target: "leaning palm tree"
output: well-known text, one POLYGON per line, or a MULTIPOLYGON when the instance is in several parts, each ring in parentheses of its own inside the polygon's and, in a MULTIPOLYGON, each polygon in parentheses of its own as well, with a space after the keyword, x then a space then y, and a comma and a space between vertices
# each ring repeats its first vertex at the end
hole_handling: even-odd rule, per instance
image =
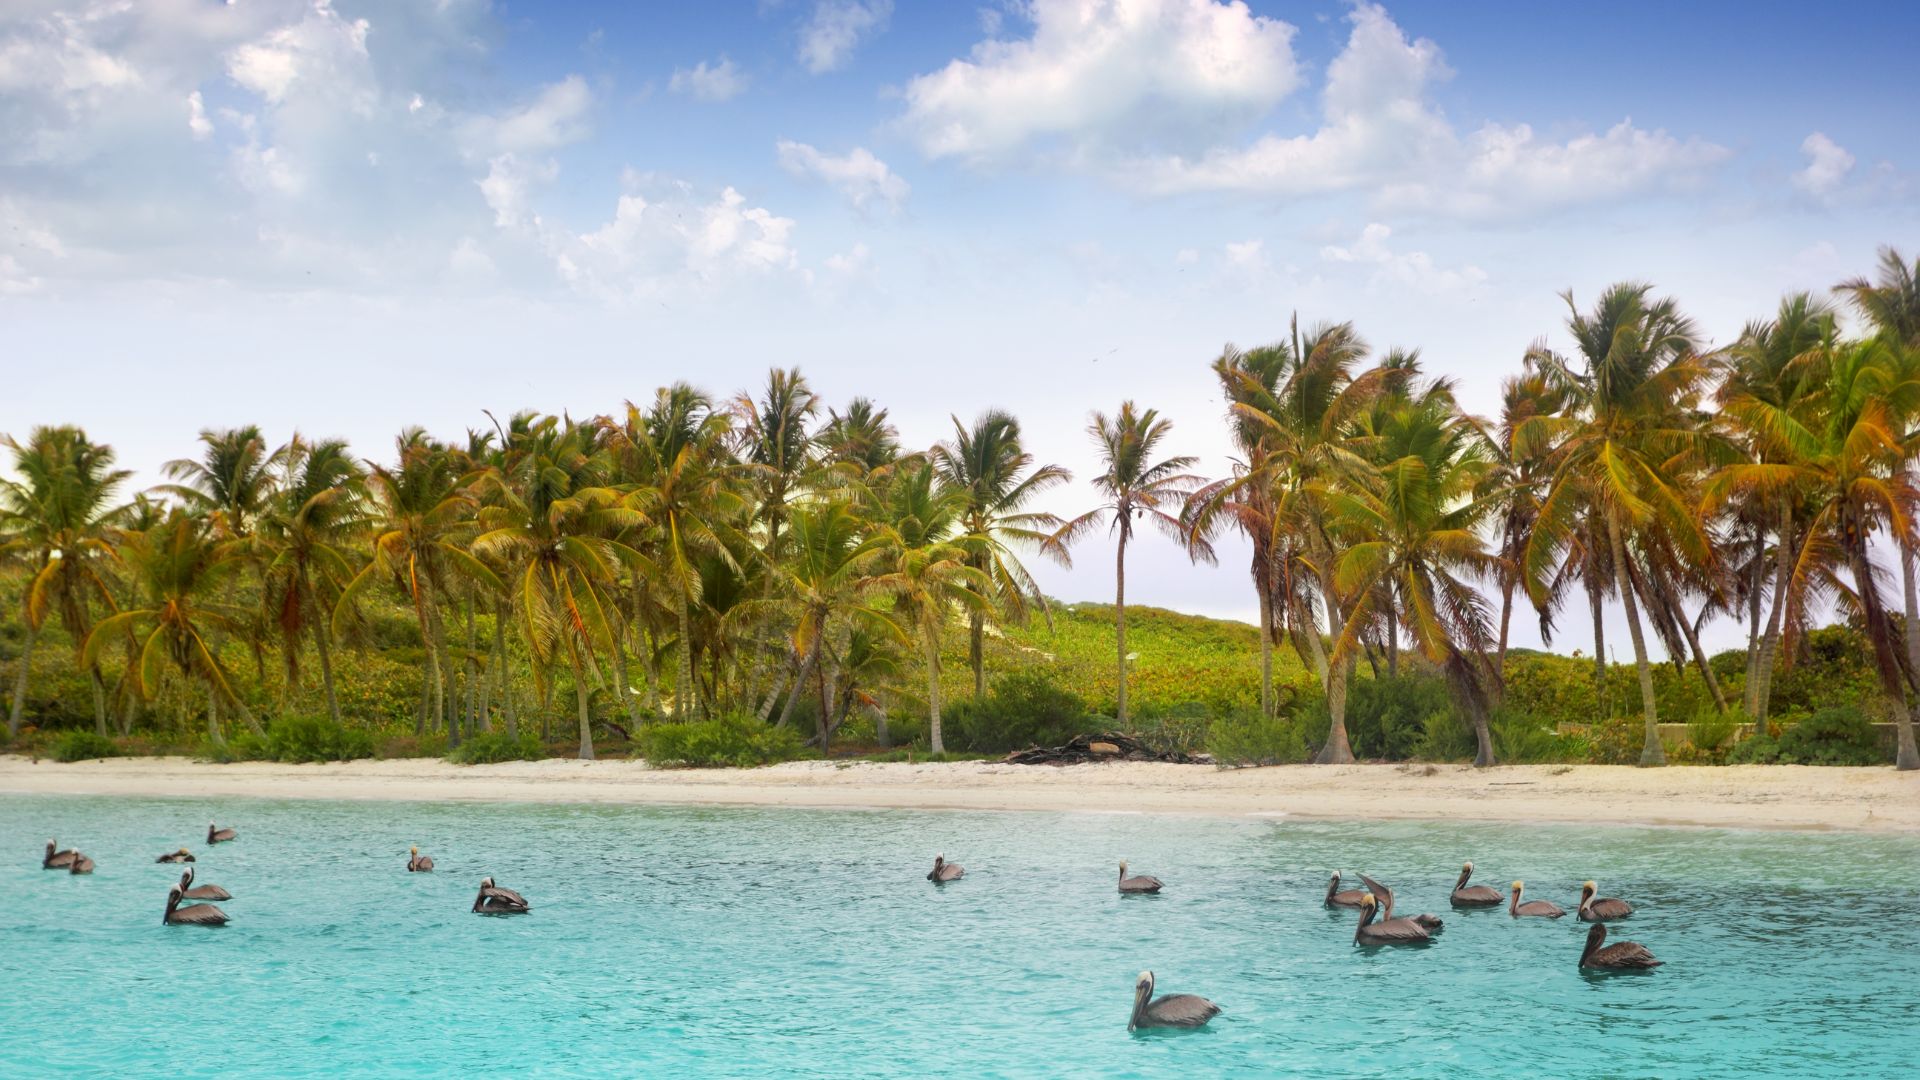
POLYGON ((1501 412, 1496 430, 1486 440, 1494 456, 1494 467, 1486 478, 1486 491, 1498 494, 1500 506, 1497 523, 1500 564, 1497 575, 1501 599, 1494 670, 1504 672, 1508 647, 1514 595, 1522 580, 1520 570, 1524 551, 1546 489, 1553 446, 1537 446, 1522 450, 1516 434, 1530 417, 1559 415, 1565 407, 1565 396, 1530 362, 1523 361, 1522 372, 1501 382, 1501 412))
POLYGON ((1185 547, 1192 541, 1178 514, 1184 502, 1204 481, 1188 472, 1198 459, 1182 455, 1153 460, 1172 425, 1153 409, 1139 410, 1133 401, 1125 401, 1114 416, 1093 412, 1088 427, 1104 469, 1091 481, 1103 499, 1099 505, 1060 526, 1049 539, 1049 545, 1063 549, 1105 522, 1117 539, 1115 607, 1118 686, 1115 718, 1123 724, 1128 721, 1125 586, 1125 555, 1137 521, 1143 518, 1185 547))
POLYGON ((138 642, 135 686, 144 700, 154 698, 169 667, 189 684, 201 687, 208 695, 209 738, 217 745, 225 741, 220 722, 221 705, 231 705, 256 737, 264 734, 220 657, 215 635, 240 631, 251 613, 222 600, 226 579, 241 567, 243 558, 234 542, 222 540, 213 520, 176 507, 154 530, 127 535, 122 556, 140 593, 139 603, 98 622, 84 643, 84 662, 95 665, 102 650, 128 634, 138 642))
POLYGON ((331 610, 357 571, 346 547, 363 525, 364 471, 341 440, 307 441, 296 434, 279 455, 282 473, 258 519, 254 545, 263 552, 263 606, 279 633, 289 686, 298 684, 303 640, 310 639, 318 659, 324 696, 331 720, 338 725, 342 720, 334 682, 331 610))
MULTIPOLYGON (((17 480, 0 480, 0 527, 5 537, 0 550, 27 562, 34 570, 24 596, 26 636, 9 715, 9 736, 17 734, 22 721, 31 655, 39 632, 49 614, 55 612, 71 638, 77 660, 92 629, 93 608, 97 604, 110 612, 116 608, 106 569, 115 560, 114 527, 121 512, 112 502, 115 491, 130 474, 113 468, 115 456, 110 446, 92 443, 78 427, 41 427, 33 429, 24 445, 7 436, 0 439, 12 452, 17 480)), ((93 693, 97 734, 107 734, 105 684, 97 662, 84 662, 93 693)))
MULTIPOLYGON (((953 416, 954 438, 934 446, 931 456, 941 480, 964 501, 960 528, 977 539, 966 561, 989 580, 997 618, 1016 625, 1023 623, 1033 607, 1050 618, 1045 596, 1017 556, 1016 548, 1038 549, 1064 566, 1070 565, 1065 547, 1047 544, 1047 538, 1062 525, 1057 515, 1027 508, 1034 498, 1072 479, 1069 470, 1054 464, 1035 466, 1033 455, 1024 448, 1019 420, 1000 410, 989 410, 968 428, 953 416)), ((983 634, 989 610, 969 612, 969 658, 976 702, 985 695, 983 634)))
POLYGON ((1626 282, 1606 289, 1590 314, 1581 312, 1567 292, 1568 322, 1583 367, 1541 346, 1531 351, 1535 363, 1568 396, 1570 408, 1565 414, 1530 417, 1520 425, 1517 440, 1524 451, 1555 445, 1553 474, 1522 563, 1527 587, 1536 604, 1546 603, 1552 561, 1582 533, 1584 515, 1594 515, 1604 535, 1634 649, 1642 699, 1644 731, 1641 765, 1664 765, 1652 674, 1636 592, 1630 576, 1628 546, 1639 531, 1659 528, 1684 558, 1703 563, 1714 558, 1710 542, 1692 512, 1691 496, 1678 480, 1704 438, 1692 408, 1710 374, 1709 364, 1698 355, 1694 327, 1671 299, 1652 299, 1650 285, 1626 282))

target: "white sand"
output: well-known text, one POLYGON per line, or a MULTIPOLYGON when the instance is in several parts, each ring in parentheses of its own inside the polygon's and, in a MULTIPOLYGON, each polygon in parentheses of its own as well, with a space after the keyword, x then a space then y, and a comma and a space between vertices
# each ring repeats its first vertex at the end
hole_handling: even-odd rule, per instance
POLYGON ((1061 768, 990 763, 892 764, 801 762, 750 770, 655 770, 640 762, 553 760, 464 767, 426 758, 319 765, 205 764, 182 758, 132 758, 69 764, 0 755, 0 793, 640 804, 1178 813, 1344 819, 1434 819, 1539 822, 1581 822, 1900 832, 1920 832, 1920 773, 1897 773, 1889 768, 1823 768, 1780 766, 1700 767, 1515 766, 1478 771, 1466 766, 1370 765, 1221 770, 1208 766, 1114 763, 1061 768))

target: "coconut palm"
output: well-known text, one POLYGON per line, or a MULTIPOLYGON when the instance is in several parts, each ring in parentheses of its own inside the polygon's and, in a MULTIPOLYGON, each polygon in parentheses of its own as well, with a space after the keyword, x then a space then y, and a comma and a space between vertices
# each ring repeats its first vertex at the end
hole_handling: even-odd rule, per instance
POLYGON ((1018 547, 1040 551, 1064 566, 1070 565, 1066 548, 1046 542, 1062 523, 1055 514, 1028 509, 1034 498, 1071 480, 1070 471, 1054 464, 1035 466, 1033 455, 1024 448, 1019 421, 1005 412, 990 409, 968 428, 953 416, 954 438, 936 445, 930 453, 941 480, 962 499, 963 509, 959 527, 976 539, 966 562, 986 577, 993 600, 992 610, 980 609, 969 612, 969 663, 973 676, 975 701, 985 695, 983 640, 985 624, 990 615, 1018 626, 1034 608, 1051 618, 1044 595, 1016 554, 1018 547))
POLYGON ((1566 407, 1565 395, 1530 362, 1524 359, 1521 373, 1503 380, 1501 388, 1501 412, 1496 430, 1487 439, 1495 465, 1486 478, 1486 493, 1497 493, 1500 505, 1497 519, 1499 566, 1496 576, 1501 597, 1495 670, 1504 672, 1515 591, 1521 585, 1521 566, 1527 541, 1546 490, 1553 446, 1522 448, 1517 437, 1520 428, 1530 417, 1559 415, 1566 407))
MULTIPOLYGON (((16 736, 22 721, 31 654, 48 614, 55 613, 71 638, 77 660, 91 631, 95 604, 112 613, 116 607, 106 568, 115 561, 113 529, 123 512, 111 500, 130 473, 115 469, 112 447, 91 442, 81 428, 34 427, 24 445, 7 436, 0 439, 11 451, 17 480, 0 480, 0 529, 6 538, 0 549, 31 566, 33 573, 24 596, 26 636, 9 715, 9 733, 16 736)), ((97 734, 107 734, 105 685, 97 662, 83 662, 92 690, 97 734)))
POLYGON ((1133 401, 1124 401, 1114 416, 1093 412, 1087 428, 1104 468, 1091 481, 1103 500, 1100 504, 1060 526, 1049 539, 1049 545, 1065 548, 1105 522, 1116 537, 1115 619, 1118 684, 1115 718, 1124 725, 1128 720, 1125 588, 1125 555, 1137 521, 1144 519, 1187 548, 1192 540, 1178 513, 1186 500, 1204 481, 1188 472, 1198 459, 1182 455, 1153 460, 1172 426, 1153 409, 1139 410, 1133 401))
POLYGON ((322 686, 330 718, 337 724, 342 720, 334 682, 331 614, 334 604, 357 571, 346 547, 363 525, 364 471, 341 439, 309 442, 296 434, 278 456, 281 474, 257 520, 256 542, 264 566, 262 604, 279 634, 289 686, 298 684, 302 643, 310 638, 319 662, 322 686))
POLYGON ((857 479, 865 479, 894 464, 902 456, 898 431, 889 420, 888 411, 865 397, 855 397, 844 413, 829 408, 829 419, 822 427, 817 440, 829 464, 851 467, 857 479))
POLYGON ((1524 579, 1535 604, 1545 604, 1553 561, 1593 524, 1602 529, 1633 644, 1643 706, 1644 738, 1641 765, 1664 765, 1650 661, 1628 561, 1629 545, 1641 530, 1662 529, 1682 556, 1703 563, 1714 557, 1710 541, 1692 513, 1692 499, 1676 478, 1689 454, 1697 451, 1702 437, 1692 408, 1710 374, 1709 364, 1698 355, 1694 328, 1672 299, 1653 299, 1649 284, 1623 282, 1605 290, 1590 313, 1580 312, 1570 292, 1563 295, 1570 312, 1568 323, 1582 367, 1542 346, 1530 351, 1535 363, 1568 397, 1570 407, 1564 414, 1532 417, 1520 424, 1517 441, 1526 452, 1554 445, 1553 476, 1524 556, 1524 579))
POLYGON ((84 664, 95 665, 102 650, 128 634, 138 642, 135 686, 144 699, 153 699, 169 666, 187 683, 204 689, 208 696, 209 737, 217 744, 225 742, 220 721, 221 705, 231 705, 256 737, 264 734, 219 655, 217 636, 241 632, 252 613, 224 600, 227 580, 244 565, 245 556, 209 517, 175 507, 161 524, 146 532, 127 534, 120 551, 139 596, 134 605, 98 622, 84 642, 84 664))
POLYGON ((271 453, 258 427, 251 425, 233 429, 203 429, 198 437, 203 447, 201 459, 178 459, 165 463, 163 473, 178 482, 159 489, 181 500, 188 507, 209 514, 218 528, 231 538, 250 537, 257 519, 267 511, 274 492, 276 467, 282 467, 286 448, 271 453))

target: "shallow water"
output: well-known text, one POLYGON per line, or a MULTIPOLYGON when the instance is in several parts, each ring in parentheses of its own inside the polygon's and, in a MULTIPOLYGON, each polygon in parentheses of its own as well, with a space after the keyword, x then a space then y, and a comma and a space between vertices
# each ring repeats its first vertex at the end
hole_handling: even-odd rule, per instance
POLYGON ((0 797, 1 885, 13 904, 0 933, 0 1074, 437 1075, 483 1069, 524 1075, 1240 1075, 1713 1076, 1896 1075, 1911 1066, 1920 989, 1920 838, 1699 830, 1399 823, 1366 824, 1126 815, 0 797), (1463 857, 1494 887, 1524 877, 1528 896, 1572 905, 1586 876, 1640 909, 1613 929, 1668 961, 1653 975, 1587 976, 1576 971, 1584 924, 1447 910, 1446 895, 1463 857), (1448 925, 1431 947, 1370 952, 1352 947, 1353 914, 1320 908, 1328 869, 1363 869, 1395 888, 1402 912, 1436 911, 1448 925), (1200 1032, 1126 1032, 1135 973, 1154 969, 1162 992, 1201 992, 1226 1010, 1200 1032), (151 859, 184 843, 199 855, 198 882, 228 887, 231 927, 163 927, 164 893, 181 869, 151 859), (468 912, 480 877, 490 874, 530 898, 531 916, 487 919, 468 912), (97 859, 91 878, 38 870, 40 846, 49 834, 97 859), (1112 886, 1118 856, 1169 883, 1160 897, 1119 897, 1112 886), (922 879, 936 849, 968 868, 964 880, 938 889, 922 879), (417 843, 439 863, 435 874, 404 873, 407 846, 417 843), (205 848, 207 820, 239 828, 238 842, 205 848))

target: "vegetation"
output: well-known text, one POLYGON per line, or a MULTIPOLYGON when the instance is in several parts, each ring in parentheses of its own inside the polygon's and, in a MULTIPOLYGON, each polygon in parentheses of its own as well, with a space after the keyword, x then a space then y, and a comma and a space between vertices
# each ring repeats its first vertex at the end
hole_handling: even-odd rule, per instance
POLYGON ((1528 349, 1493 421, 1464 414, 1451 381, 1426 374, 1417 350, 1374 353, 1351 323, 1324 323, 1212 361, 1236 455, 1210 479, 1156 410, 1130 401, 1092 418, 1099 504, 1064 521, 1037 504, 1070 476, 1027 452, 1015 418, 990 410, 934 446, 913 449, 871 400, 828 409, 799 371, 774 369, 759 389, 720 400, 682 382, 600 417, 519 413, 449 442, 410 428, 382 458, 360 460, 340 441, 266 438, 256 427, 202 431, 197 455, 165 464, 166 485, 133 493, 110 448, 71 426, 4 439, 11 469, 0 485, 0 661, 7 663, 8 738, 35 749, 202 745, 216 756, 315 761, 437 747, 471 762, 537 755, 560 729, 581 758, 630 750, 662 761, 752 763, 840 749, 991 753, 1114 726, 1233 762, 1352 759, 1665 761, 1779 760, 1880 760, 1874 717, 1894 721, 1897 765, 1920 769, 1910 715, 1919 667, 1920 269, 1888 250, 1872 277, 1841 282, 1831 299, 1791 295, 1726 348, 1709 349, 1676 300, 1629 282, 1567 307, 1572 350, 1528 349), (1227 532, 1247 537, 1260 622, 1251 628, 1127 606, 1126 550, 1145 523, 1205 562, 1227 532), (1116 540, 1114 604, 1061 606, 1040 594, 1026 560, 1057 559, 1103 528, 1116 540), (1552 632, 1580 604, 1593 614, 1593 653, 1572 659, 1508 648, 1515 614, 1552 632), (1600 608, 1614 602, 1626 612, 1633 666, 1609 666, 1600 608), (1709 658, 1699 629, 1715 617, 1745 622, 1748 648, 1709 658))

